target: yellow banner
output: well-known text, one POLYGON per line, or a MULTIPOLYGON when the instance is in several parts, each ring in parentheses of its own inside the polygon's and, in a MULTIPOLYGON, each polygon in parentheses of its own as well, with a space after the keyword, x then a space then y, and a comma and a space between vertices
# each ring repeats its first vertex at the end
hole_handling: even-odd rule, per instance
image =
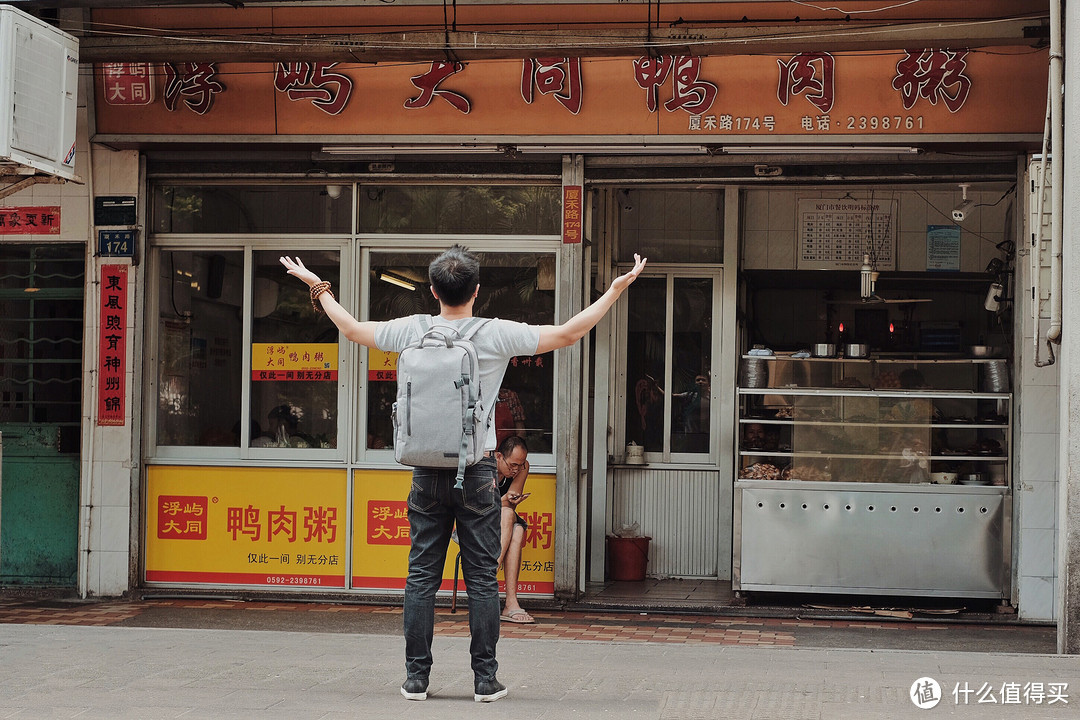
POLYGON ((147 582, 228 584, 321 588, 345 588, 346 567, 346 474, 345 470, 168 466, 153 466, 148 469, 146 537, 146 578, 147 582))
MULTIPOLYGON (((355 472, 353 490, 352 588, 403 590, 408 569, 409 529, 407 513, 407 498, 411 485, 411 472, 395 470, 364 470, 355 472)), ((518 512, 529 524, 519 570, 518 592, 523 595, 550 596, 554 595, 554 535, 555 475, 529 475, 525 490, 531 495, 518 507, 518 512)), ((442 589, 452 591, 457 544, 451 542, 444 567, 442 589)), ((500 571, 500 589, 504 591, 505 585, 500 571)))
POLYGON ((384 351, 372 348, 368 352, 368 379, 373 382, 378 381, 396 381, 397 361, 398 353, 394 352, 384 351))
POLYGON ((265 380, 336 380, 338 373, 338 345, 334 343, 252 343, 252 379, 256 381, 265 380))

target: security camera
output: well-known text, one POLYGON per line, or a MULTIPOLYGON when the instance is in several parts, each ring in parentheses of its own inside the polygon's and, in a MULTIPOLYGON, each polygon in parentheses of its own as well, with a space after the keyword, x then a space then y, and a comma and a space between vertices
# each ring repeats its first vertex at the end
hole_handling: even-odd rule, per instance
POLYGON ((973 209, 975 205, 974 201, 967 198, 967 192, 970 184, 963 183, 958 185, 962 192, 962 202, 952 210, 951 216, 953 221, 957 223, 963 222, 973 209))
POLYGON ((954 222, 959 223, 964 221, 972 211, 975 205, 974 200, 965 200, 953 209, 951 215, 954 222))

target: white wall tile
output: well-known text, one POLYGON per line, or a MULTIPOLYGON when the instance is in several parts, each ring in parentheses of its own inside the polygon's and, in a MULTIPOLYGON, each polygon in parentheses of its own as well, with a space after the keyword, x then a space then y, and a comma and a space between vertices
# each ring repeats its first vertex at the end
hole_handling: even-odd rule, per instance
POLYGON ((1022 531, 1038 529, 1047 529, 1053 531, 1056 526, 1056 510, 1057 506, 1058 482, 1030 482, 1024 481, 1017 487, 1017 503, 1022 531))
POLYGON ((796 224, 796 198, 794 192, 785 190, 769 191, 768 212, 768 226, 769 230, 793 231, 796 224))
POLYGON ((774 269, 796 269, 796 242, 794 229, 786 231, 769 231, 768 236, 768 267, 774 269))
POLYGON ((927 206, 922 199, 914 195, 904 195, 898 203, 899 207, 898 230, 902 232, 917 232, 925 235, 926 225, 929 224, 927 220, 927 206))
POLYGON ((899 233, 897 239, 898 246, 897 251, 897 271, 909 271, 922 272, 926 270, 926 230, 924 226, 922 230, 906 231, 899 233))
POLYGON ((752 230, 743 233, 743 244, 741 258, 742 262, 741 269, 768 269, 768 232, 760 230, 752 230))
MULTIPOLYGON (((1033 362, 1034 354, 1034 348, 1029 334, 1027 346, 1021 349, 1025 359, 1019 364, 1020 381, 1025 388, 1040 385, 1057 387, 1059 383, 1059 373, 1060 363, 1056 362, 1052 365, 1041 367, 1036 367, 1033 362)), ((1040 359, 1045 362, 1048 358, 1044 342, 1042 342, 1039 355, 1040 359)))
POLYGON ((113 507, 103 506, 99 515, 101 524, 100 533, 100 543, 96 548, 92 547, 91 550, 100 552, 104 551, 125 552, 129 549, 130 537, 130 513, 127 507, 113 507))
POLYGON ((90 591, 99 596, 114 596, 122 594, 128 590, 128 584, 129 552, 107 552, 91 553, 91 556, 97 555, 97 563, 100 568, 96 583, 90 585, 90 591))
POLYGON ((764 231, 768 229, 769 192, 764 190, 750 190, 744 194, 742 219, 744 232, 764 231))
POLYGON ((1020 619, 1027 621, 1055 621, 1055 582, 1053 578, 1043 577, 1021 576, 1019 580, 1018 609, 1020 619))
POLYGON ((1019 534, 1019 564, 1016 572, 1021 576, 1029 576, 1050 577, 1054 576, 1056 567, 1056 555, 1055 551, 1056 535, 1053 529, 1034 529, 1022 528, 1019 534))
POLYGON ((130 509, 132 481, 130 470, 125 467, 122 472, 111 473, 100 482, 95 482, 94 486, 100 486, 100 505, 122 508, 126 511, 130 509))
POLYGON ((1020 479, 1024 484, 1053 482, 1057 478, 1058 452, 1058 444, 1059 436, 1055 433, 1039 433, 1023 432, 1020 436, 1020 444, 1017 455, 1020 461, 1020 479))
POLYGON ((1025 433, 1054 433, 1058 431, 1059 419, 1058 388, 1053 386, 1037 386, 1023 388, 1023 397, 1020 409, 1020 430, 1025 433))

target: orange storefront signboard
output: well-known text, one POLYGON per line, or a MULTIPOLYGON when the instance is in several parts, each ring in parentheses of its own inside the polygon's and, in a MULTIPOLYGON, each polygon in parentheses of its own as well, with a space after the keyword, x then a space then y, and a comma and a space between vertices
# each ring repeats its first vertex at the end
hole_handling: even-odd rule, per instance
MULTIPOLYGON (((409 531, 407 499, 411 483, 411 472, 397 470, 356 470, 353 491, 353 508, 352 587, 359 589, 382 590, 403 590, 407 575, 409 547, 409 531)), ((531 495, 519 507, 519 512, 529 525, 519 569, 518 593, 550 596, 554 594, 554 538, 555 476, 538 474, 529 476, 526 489, 531 495)), ((458 547, 451 541, 444 567, 441 590, 452 590, 454 565, 458 547)), ((499 572, 500 590, 505 588, 502 571, 499 572)))
POLYGON ((707 57, 561 58, 367 65, 344 63, 160 63, 140 68, 138 101, 125 100, 134 93, 116 78, 132 68, 101 68, 95 73, 97 130, 101 135, 244 135, 380 137, 445 136, 630 136, 715 144, 740 138, 897 138, 926 135, 1038 135, 1042 131, 1047 75, 1047 52, 1020 47, 985 50, 923 49, 891 51, 707 57))
POLYGON ((146 582, 227 585, 248 585, 303 588, 345 588, 346 573, 346 478, 345 470, 168 466, 153 466, 148 469, 146 537, 146 582))

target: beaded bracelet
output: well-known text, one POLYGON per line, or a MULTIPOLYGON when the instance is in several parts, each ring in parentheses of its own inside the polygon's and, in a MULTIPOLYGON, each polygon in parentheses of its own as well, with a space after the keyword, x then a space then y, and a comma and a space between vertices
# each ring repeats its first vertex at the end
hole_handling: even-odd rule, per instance
POLYGON ((311 286, 310 291, 310 296, 313 309, 317 312, 323 312, 321 305, 316 300, 324 293, 329 293, 331 297, 336 299, 330 288, 332 284, 328 281, 322 281, 311 286))

